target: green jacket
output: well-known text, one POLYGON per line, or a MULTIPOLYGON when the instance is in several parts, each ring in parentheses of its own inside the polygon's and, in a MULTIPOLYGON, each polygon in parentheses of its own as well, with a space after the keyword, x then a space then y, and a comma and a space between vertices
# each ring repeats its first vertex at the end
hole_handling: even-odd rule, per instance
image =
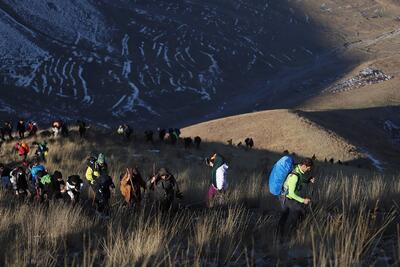
POLYGON ((216 173, 217 169, 221 167, 224 163, 224 160, 222 156, 218 154, 215 154, 215 158, 214 160, 212 169, 211 173, 211 177, 210 184, 213 184, 216 188, 216 173))
POLYGON ((294 169, 288 176, 284 184, 284 190, 286 193, 286 198, 294 200, 300 202, 300 203, 304 203, 304 198, 298 195, 301 191, 304 185, 309 183, 309 177, 301 170, 300 165, 296 165, 294 169))
POLYGON ((40 181, 41 184, 46 185, 51 183, 51 176, 48 174, 47 174, 41 178, 40 181))

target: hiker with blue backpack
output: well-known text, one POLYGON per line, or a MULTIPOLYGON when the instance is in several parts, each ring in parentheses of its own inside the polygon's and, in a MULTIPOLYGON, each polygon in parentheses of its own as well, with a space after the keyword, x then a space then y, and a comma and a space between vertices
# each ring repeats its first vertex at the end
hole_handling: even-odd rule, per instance
POLYGON ((38 182, 38 179, 37 174, 41 171, 45 172, 46 170, 44 166, 40 164, 40 162, 38 158, 36 156, 33 160, 30 173, 31 179, 31 183, 33 187, 36 187, 38 182))
POLYGON ((269 183, 269 187, 270 191, 273 195, 278 196, 282 210, 278 225, 278 232, 281 238, 283 237, 286 230, 292 230, 298 223, 305 214, 305 206, 311 203, 311 199, 300 195, 303 188, 306 184, 315 182, 315 178, 309 176, 313 166, 313 161, 309 158, 304 159, 298 164, 294 164, 293 158, 289 156, 284 156, 275 164, 271 173, 269 183))

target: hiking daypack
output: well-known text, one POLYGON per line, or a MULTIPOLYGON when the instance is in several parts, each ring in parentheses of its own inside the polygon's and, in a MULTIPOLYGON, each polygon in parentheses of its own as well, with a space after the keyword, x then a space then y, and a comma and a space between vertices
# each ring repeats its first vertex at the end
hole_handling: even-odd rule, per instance
POLYGON ((40 152, 44 152, 48 151, 48 148, 46 144, 42 143, 38 145, 38 148, 40 152))
POLYGON ((124 128, 121 126, 119 126, 117 130, 117 133, 121 135, 124 133, 124 128))
POLYGON ((285 181, 287 177, 292 171, 294 167, 294 161, 292 157, 288 156, 284 156, 275 163, 269 177, 269 189, 270 193, 276 196, 279 196, 282 192, 283 186, 285 181))
POLYGON ((22 143, 21 146, 27 154, 28 153, 29 153, 30 150, 28 145, 26 143, 22 143))

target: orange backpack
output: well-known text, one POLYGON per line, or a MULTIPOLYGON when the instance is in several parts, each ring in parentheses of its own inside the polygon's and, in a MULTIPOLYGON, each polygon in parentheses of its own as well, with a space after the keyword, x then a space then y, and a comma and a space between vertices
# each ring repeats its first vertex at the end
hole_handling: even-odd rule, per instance
POLYGON ((29 153, 30 150, 28 145, 26 143, 22 143, 21 146, 26 152, 27 153, 29 153))

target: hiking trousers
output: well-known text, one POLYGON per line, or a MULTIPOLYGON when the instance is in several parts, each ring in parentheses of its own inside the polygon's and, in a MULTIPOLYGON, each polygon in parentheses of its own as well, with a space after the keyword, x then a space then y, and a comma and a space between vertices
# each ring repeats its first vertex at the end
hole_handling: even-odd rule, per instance
POLYGON ((281 238, 282 237, 283 237, 286 232, 289 232, 293 230, 298 224, 304 216, 305 215, 305 211, 304 204, 301 203, 294 200, 289 199, 284 196, 280 196, 280 202, 282 210, 278 225, 278 232, 281 238))

